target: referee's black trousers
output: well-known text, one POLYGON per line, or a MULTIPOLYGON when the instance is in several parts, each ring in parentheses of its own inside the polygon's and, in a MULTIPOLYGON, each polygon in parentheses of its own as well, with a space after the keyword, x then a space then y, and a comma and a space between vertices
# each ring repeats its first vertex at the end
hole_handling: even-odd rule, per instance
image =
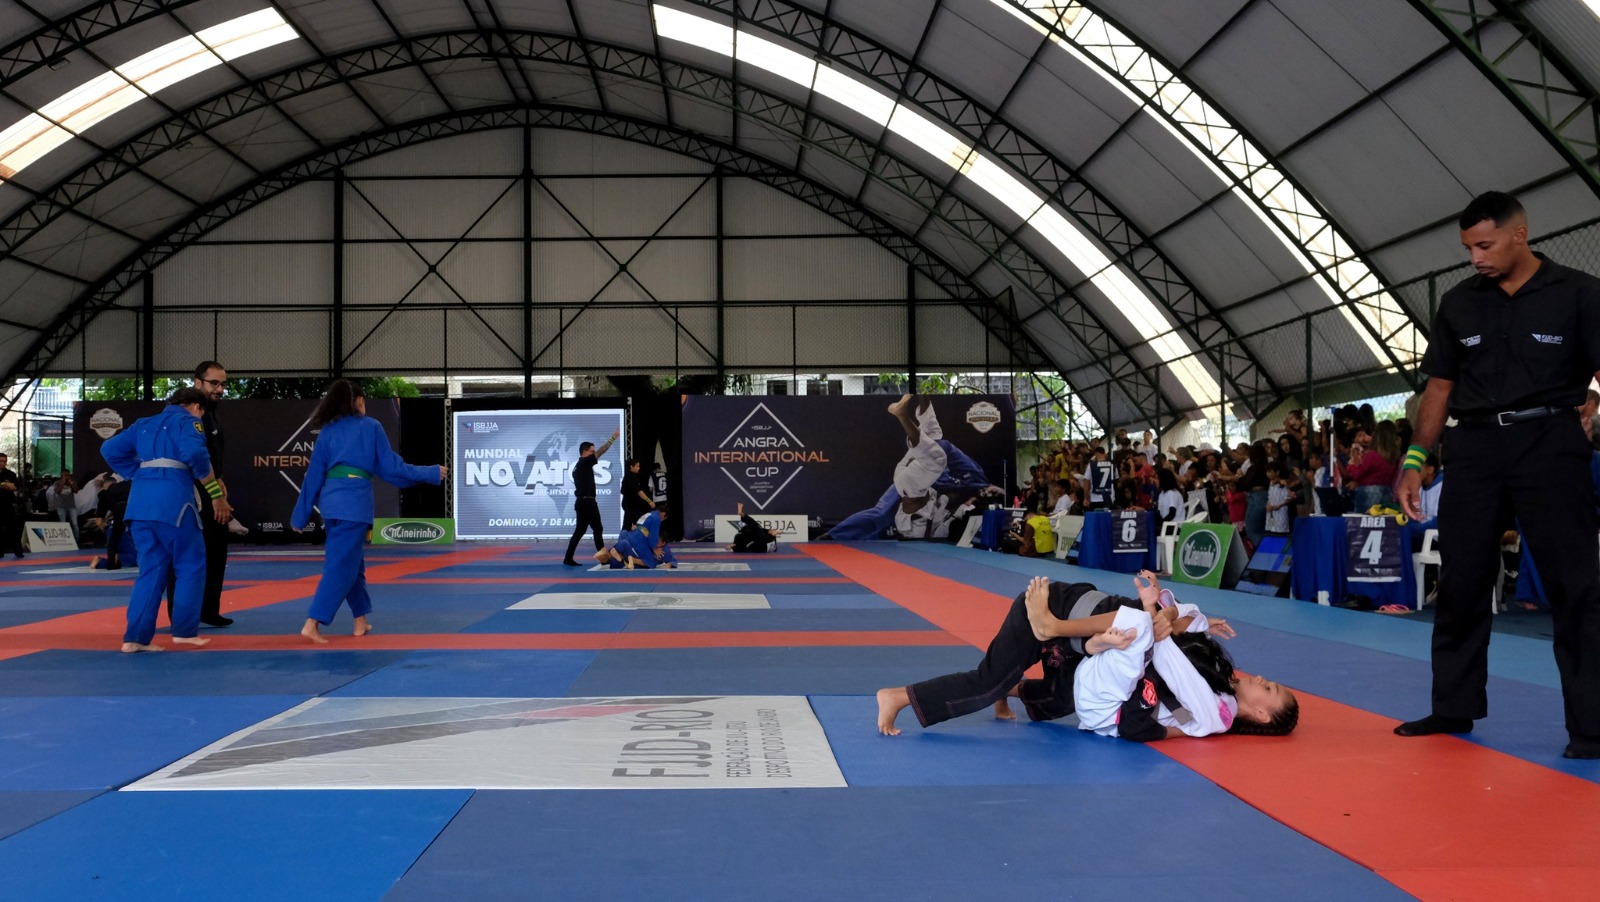
POLYGON ((1446 717, 1475 719, 1487 716, 1487 660, 1492 618, 1492 593, 1498 576, 1500 535, 1513 517, 1537 564, 1553 617, 1554 653, 1562 685, 1567 730, 1571 736, 1600 737, 1600 567, 1590 463, 1593 452, 1575 416, 1562 415, 1506 426, 1455 426, 1448 431, 1443 445, 1446 477, 1439 508, 1439 546, 1442 560, 1432 644, 1433 713, 1446 717))
POLYGON ((594 497, 578 497, 575 502, 576 524, 566 552, 565 560, 572 561, 579 542, 586 531, 593 529, 596 552, 604 548, 603 537, 603 526, 597 502, 594 497))

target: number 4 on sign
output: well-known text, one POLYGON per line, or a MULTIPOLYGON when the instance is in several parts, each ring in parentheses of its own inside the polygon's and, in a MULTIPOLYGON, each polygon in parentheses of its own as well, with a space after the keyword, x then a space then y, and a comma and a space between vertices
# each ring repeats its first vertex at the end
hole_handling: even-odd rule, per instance
POLYGON ((1368 531, 1359 554, 1361 558, 1376 567, 1382 560, 1382 547, 1383 532, 1380 528, 1368 531))

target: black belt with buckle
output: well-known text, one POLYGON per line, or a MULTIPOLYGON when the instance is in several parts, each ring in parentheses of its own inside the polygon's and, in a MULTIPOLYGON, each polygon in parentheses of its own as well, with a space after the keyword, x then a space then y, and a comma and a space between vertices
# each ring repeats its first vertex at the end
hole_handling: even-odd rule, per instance
POLYGON ((1471 427, 1494 426, 1505 426, 1563 415, 1577 416, 1577 408, 1564 406, 1542 406, 1520 410, 1457 417, 1457 425, 1471 427))

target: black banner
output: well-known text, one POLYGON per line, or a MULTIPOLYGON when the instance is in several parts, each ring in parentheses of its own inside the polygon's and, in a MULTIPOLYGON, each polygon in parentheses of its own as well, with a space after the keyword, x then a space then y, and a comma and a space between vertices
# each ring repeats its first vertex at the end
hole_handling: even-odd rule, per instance
POLYGON ((1347 514, 1345 518, 1347 537, 1347 582, 1400 582, 1402 558, 1400 543, 1400 528, 1396 517, 1347 514))
POLYGON ((714 514, 731 514, 741 502, 749 513, 795 514, 820 521, 820 530, 835 539, 944 538, 962 503, 984 492, 1003 503, 1015 452, 1015 415, 1010 397, 1002 395, 921 396, 902 401, 882 396, 691 396, 684 398, 682 487, 686 533, 692 536, 710 532, 714 514))
MULTIPOLYGON (((280 541, 296 535, 287 527, 314 445, 316 432, 308 424, 318 400, 222 400, 215 413, 223 435, 222 461, 213 463, 225 483, 238 520, 252 530, 251 540, 280 541)), ((137 420, 160 411, 166 402, 122 401, 87 401, 74 404, 74 468, 82 480, 109 470, 99 451, 103 442, 137 420)), ((398 446, 400 415, 396 399, 367 399, 367 415, 382 424, 393 446, 398 446)), ((399 491, 380 480, 374 480, 375 506, 377 517, 399 516, 399 491)))

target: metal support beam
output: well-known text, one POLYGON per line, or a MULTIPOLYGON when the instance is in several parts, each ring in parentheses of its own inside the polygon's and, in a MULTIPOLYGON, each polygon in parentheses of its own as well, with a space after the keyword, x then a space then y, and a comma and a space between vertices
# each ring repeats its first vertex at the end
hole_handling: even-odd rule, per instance
POLYGON ((141 281, 142 297, 140 321, 141 327, 141 343, 143 354, 141 365, 142 396, 145 401, 154 401, 154 318, 155 296, 152 273, 146 272, 141 281))
POLYGON ((522 282, 522 332, 523 396, 526 400, 532 396, 533 362, 533 215, 532 211, 534 175, 532 165, 532 129, 526 126, 521 130, 522 144, 522 246, 521 252, 522 282))
POLYGON ((335 378, 342 378, 345 358, 344 343, 345 298, 344 291, 345 247, 345 209, 346 191, 345 174, 342 167, 334 171, 332 190, 333 237, 332 258, 333 263, 331 293, 332 307, 330 318, 330 373, 335 378))
POLYGON ((1582 179, 1592 192, 1600 197, 1600 173, 1595 158, 1600 149, 1600 97, 1584 76, 1516 6, 1506 0, 1411 0, 1411 5, 1430 21, 1486 76, 1582 179))

